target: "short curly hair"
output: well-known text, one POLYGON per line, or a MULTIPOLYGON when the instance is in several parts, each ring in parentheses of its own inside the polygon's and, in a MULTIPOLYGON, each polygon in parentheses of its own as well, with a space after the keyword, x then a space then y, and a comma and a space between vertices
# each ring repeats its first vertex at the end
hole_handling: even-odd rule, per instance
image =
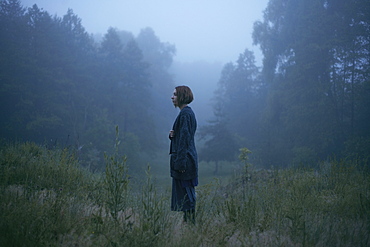
POLYGON ((178 86, 174 89, 176 89, 177 98, 177 102, 179 106, 189 104, 193 101, 194 97, 193 96, 192 90, 187 86, 178 86))

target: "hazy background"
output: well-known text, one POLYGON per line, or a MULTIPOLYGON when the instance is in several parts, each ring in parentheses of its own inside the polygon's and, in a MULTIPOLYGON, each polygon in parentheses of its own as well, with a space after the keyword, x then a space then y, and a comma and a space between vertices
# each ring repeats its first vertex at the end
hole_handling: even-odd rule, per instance
POLYGON ((185 1, 163 0, 137 0, 133 1, 117 0, 102 1, 98 0, 22 0, 22 5, 30 7, 35 4, 52 14, 63 16, 70 7, 82 20, 83 25, 89 33, 99 33, 103 34, 111 27, 131 32, 136 36, 142 28, 151 27, 162 41, 174 44, 178 50, 174 60, 184 62, 202 61, 224 63, 235 61, 240 53, 247 48, 255 52, 257 63, 261 62, 261 56, 258 47, 252 45, 251 35, 254 21, 262 19, 262 12, 267 4, 268 0, 230 0, 226 1, 220 0, 213 1, 209 0, 189 0, 185 1))
MULTIPOLYGON (((38 5, 25 9, 19 0, 0 0, 0 203, 0 246, 200 246, 204 245, 293 246, 370 246, 370 127, 370 0, 270 0, 261 18, 266 1, 250 1, 210 0, 206 1, 119 1, 36 1, 38 5), (198 153, 200 208, 196 227, 181 227, 181 215, 170 214, 169 131, 179 110, 174 108, 170 98, 175 84, 190 84, 196 99, 191 105, 196 114, 199 125, 195 139, 198 153), (263 48, 263 68, 256 64, 251 39, 252 25, 254 42, 263 48), (175 45, 179 56, 174 57, 175 45)), ((34 1, 22 1, 30 7, 34 1)))
POLYGON ((0 20, 0 140, 20 140, 45 143, 52 148, 59 145, 75 147, 86 166, 101 168, 103 153, 112 149, 111 143, 114 138, 114 127, 119 125, 124 137, 123 151, 128 155, 129 166, 139 169, 146 167, 147 161, 167 169, 168 161, 168 132, 178 112, 172 105, 170 98, 175 85, 187 84, 194 90, 195 100, 191 105, 196 114, 199 125, 197 140, 200 161, 215 165, 215 175, 219 162, 233 162, 238 160, 240 147, 245 147, 252 151, 250 162, 257 166, 264 167, 308 164, 314 166, 333 157, 354 160, 368 165, 370 158, 370 82, 369 78, 370 4, 368 0, 312 0, 283 1, 279 0, 259 1, 186 1, 182 2, 158 1, 105 1, 9 1, 1 1, 0 20), (263 64, 258 48, 252 45, 252 33, 254 42, 262 48, 263 64))
POLYGON ((72 9, 74 13, 80 17, 87 32, 95 35, 95 37, 104 36, 109 27, 130 32, 136 36, 142 28, 151 27, 162 42, 167 42, 176 46, 176 50, 172 70, 176 84, 185 84, 193 88, 195 99, 192 105, 198 114, 198 122, 203 126, 213 115, 212 105, 210 101, 216 88, 222 68, 227 62, 235 62, 240 54, 247 48, 255 53, 257 66, 262 64, 262 55, 258 47, 253 45, 251 36, 254 22, 262 19, 263 11, 267 5, 268 0, 240 0, 222 1, 198 0, 182 1, 160 0, 153 1, 147 0, 124 1, 120 0, 99 1, 95 0, 81 0, 77 1, 65 0, 22 0, 22 5, 30 7, 36 3, 38 7, 47 11, 52 15, 62 16, 67 13, 67 9, 72 9))

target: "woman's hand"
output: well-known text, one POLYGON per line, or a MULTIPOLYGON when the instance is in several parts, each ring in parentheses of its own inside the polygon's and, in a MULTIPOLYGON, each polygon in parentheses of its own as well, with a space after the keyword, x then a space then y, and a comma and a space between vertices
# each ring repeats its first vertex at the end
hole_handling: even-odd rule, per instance
POLYGON ((173 138, 174 136, 174 130, 170 130, 169 135, 170 138, 173 138))

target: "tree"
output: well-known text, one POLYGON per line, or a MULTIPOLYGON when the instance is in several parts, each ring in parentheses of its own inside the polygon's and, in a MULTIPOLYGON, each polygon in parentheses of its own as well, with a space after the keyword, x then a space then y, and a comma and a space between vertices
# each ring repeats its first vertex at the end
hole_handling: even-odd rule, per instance
MULTIPOLYGON (((174 46, 161 42, 149 28, 138 38, 145 49, 145 57, 136 39, 131 33, 110 28, 99 47, 82 26, 81 20, 70 8, 63 17, 52 16, 35 5, 25 10, 18 0, 0 0, 0 138, 8 140, 18 139, 50 144, 67 145, 75 144, 80 157, 89 158, 84 164, 94 161, 93 167, 97 168, 98 154, 111 149, 111 141, 114 137, 114 126, 119 125, 123 131, 123 144, 130 163, 140 165, 145 154, 155 151, 157 144, 156 127, 153 119, 161 108, 161 98, 166 89, 171 88, 172 78, 167 71, 172 61, 174 46), (153 104, 157 109, 150 109, 153 104), (155 82, 155 87, 150 87, 155 82)), ((164 129, 164 120, 160 127, 164 129)))
POLYGON ((132 150, 133 144, 138 145, 134 153, 126 153, 130 158, 128 164, 135 160, 140 160, 141 152, 150 152, 155 146, 156 141, 152 118, 149 114, 148 110, 151 103, 150 90, 149 92, 150 84, 148 70, 149 64, 144 61, 142 52, 134 39, 127 40, 124 44, 117 30, 110 28, 104 37, 100 49, 100 55, 102 58, 102 64, 103 72, 100 81, 101 94, 102 102, 100 102, 101 108, 107 109, 109 117, 114 124, 119 126, 126 137, 128 137, 136 143, 128 143, 124 148, 127 151, 132 150))
POLYGON ((297 1, 281 0, 271 0, 265 12, 264 21, 255 23, 253 37, 255 43, 260 45, 265 56, 264 63, 264 74, 271 86, 269 92, 270 102, 269 108, 270 130, 275 124, 280 126, 275 133, 270 132, 274 137, 269 139, 287 140, 285 149, 291 150, 290 158, 294 156, 294 150, 311 150, 321 159, 342 149, 344 140, 348 138, 347 131, 342 128, 349 124, 354 127, 357 101, 360 97, 355 93, 365 80, 359 78, 367 78, 364 69, 369 60, 368 52, 368 39, 365 31, 368 26, 368 14, 364 12, 370 5, 364 1, 331 1, 317 0, 313 1, 301 0, 297 1), (270 105, 277 103, 280 107, 270 105), (345 53, 336 53, 340 50, 345 53))
POLYGON ((235 64, 231 63, 226 64, 223 68, 214 99, 214 112, 216 119, 202 129, 202 137, 207 136, 211 136, 205 143, 202 157, 207 160, 217 161, 222 160, 236 160, 236 154, 241 146, 247 146, 253 149, 258 147, 259 139, 260 112, 264 109, 264 85, 262 82, 259 69, 255 64, 255 59, 253 53, 246 49, 239 57, 235 64))
POLYGON ((1 95, 0 100, 0 132, 3 137, 17 136, 19 137, 23 135, 25 131, 20 131, 19 135, 16 134, 19 129, 25 129, 25 122, 27 121, 27 117, 20 113, 19 105, 29 103, 22 95, 27 87, 25 80, 24 72, 27 71, 27 44, 28 40, 27 33, 27 22, 25 16, 25 9, 21 6, 20 1, 14 0, 7 1, 3 0, 0 3, 0 88, 1 95))
POLYGON ((216 120, 210 122, 210 124, 202 127, 200 130, 200 140, 205 140, 203 148, 200 151, 200 159, 209 162, 215 162, 215 166, 214 175, 218 174, 219 170, 219 161, 235 161, 238 148, 237 142, 235 137, 229 130, 225 122, 221 118, 217 118, 216 120))
POLYGON ((259 68, 255 64, 255 58, 253 52, 246 49, 242 54, 240 54, 235 66, 225 86, 221 86, 226 89, 224 94, 225 108, 224 112, 229 120, 229 129, 234 131, 234 134, 239 136, 245 140, 244 146, 251 147, 255 141, 255 134, 259 131, 257 130, 259 115, 264 103, 260 99, 260 93, 263 89, 263 85, 260 76, 259 68), (238 121, 234 121, 234 119, 238 119, 238 121))
POLYGON ((158 130, 157 135, 157 141, 156 147, 160 147, 167 148, 168 143, 166 138, 170 124, 173 121, 172 106, 169 99, 170 95, 175 87, 173 77, 169 72, 170 66, 172 65, 173 57, 176 52, 175 46, 166 42, 162 42, 156 35, 153 29, 148 27, 141 30, 136 39, 137 44, 142 51, 144 61, 149 64, 148 71, 151 87, 150 94, 151 102, 147 105, 150 115, 153 116, 155 125, 158 130), (161 114, 157 113, 161 110, 161 114))

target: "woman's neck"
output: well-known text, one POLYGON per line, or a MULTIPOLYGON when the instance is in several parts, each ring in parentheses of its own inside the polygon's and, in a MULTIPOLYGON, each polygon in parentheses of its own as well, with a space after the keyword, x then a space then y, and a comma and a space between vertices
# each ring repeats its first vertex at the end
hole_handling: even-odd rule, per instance
POLYGON ((180 111, 181 110, 187 106, 187 104, 179 106, 180 111))

